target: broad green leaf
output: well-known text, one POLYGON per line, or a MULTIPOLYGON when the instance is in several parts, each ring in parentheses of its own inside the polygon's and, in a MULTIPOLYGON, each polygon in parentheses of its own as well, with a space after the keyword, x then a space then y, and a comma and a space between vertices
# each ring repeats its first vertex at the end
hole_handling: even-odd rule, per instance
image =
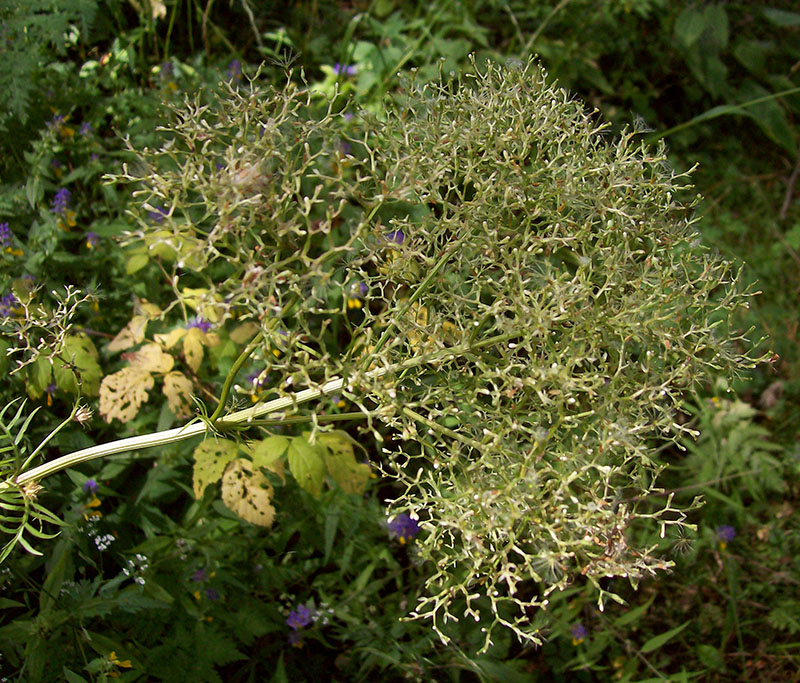
POLYGON ((688 626, 691 622, 691 619, 683 624, 666 632, 656 636, 650 639, 641 647, 640 651, 643 655, 658 649, 688 626))
POLYGON ((290 471, 301 487, 315 497, 320 496, 325 473, 325 464, 323 458, 323 449, 316 445, 312 447, 305 435, 292 438, 288 450, 288 459, 290 471))
POLYGON ((103 372, 98 362, 98 352, 92 341, 86 334, 81 333, 66 337, 62 352, 54 359, 53 370, 55 381, 59 389, 66 392, 88 396, 98 396, 103 372))
POLYGON ((702 34, 706 26, 704 13, 692 7, 688 7, 678 16, 675 25, 675 35, 684 47, 689 48, 697 41, 702 34))
POLYGON ((765 68, 767 52, 767 44, 761 41, 751 40, 747 40, 736 44, 733 50, 734 57, 746 68, 753 73, 757 75, 763 74, 765 68))
POLYGON ((220 480, 228 464, 236 458, 239 448, 236 442, 224 439, 207 439, 198 446, 194 452, 193 488, 196 498, 201 499, 207 486, 220 480))
POLYGON ((347 433, 340 430, 318 434, 317 441, 325 447, 323 455, 328 473, 345 492, 359 494, 363 492, 370 477, 370 469, 368 465, 357 462, 355 458, 352 439, 347 433))

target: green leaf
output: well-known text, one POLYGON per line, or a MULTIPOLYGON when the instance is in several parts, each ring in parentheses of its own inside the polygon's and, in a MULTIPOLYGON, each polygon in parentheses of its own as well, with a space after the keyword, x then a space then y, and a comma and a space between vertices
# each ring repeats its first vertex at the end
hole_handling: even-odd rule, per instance
POLYGON ((769 22, 780 27, 795 27, 800 26, 800 13, 771 8, 762 8, 762 13, 769 22))
POLYGON ((699 38, 702 34, 706 26, 704 13, 692 7, 688 7, 677 17, 675 25, 675 35, 679 42, 686 48, 691 47, 699 38))
POLYGON ((328 473, 346 493, 362 494, 371 476, 369 465, 358 463, 355 458, 352 439, 346 432, 339 430, 318 435, 318 442, 324 446, 323 456, 328 473))
POLYGON ((706 644, 699 644, 696 649, 698 659, 709 669, 715 671, 721 671, 725 669, 725 664, 723 656, 717 648, 706 644))
POLYGON ((662 646, 672 638, 686 628, 691 623, 690 619, 683 624, 666 632, 652 638, 647 641, 640 649, 640 653, 646 654, 655 650, 662 646))
POLYGON ((723 48, 727 46, 729 35, 729 24, 727 15, 723 6, 719 5, 710 5, 706 7, 704 14, 704 18, 705 25, 709 30, 717 46, 723 48))
POLYGON ((739 43, 734 47, 733 52, 734 56, 743 66, 756 75, 760 75, 764 73, 767 53, 767 46, 769 43, 753 40, 747 40, 739 43))
POLYGON ((147 253, 138 253, 133 255, 127 260, 126 267, 126 273, 129 275, 135 273, 145 267, 149 262, 149 257, 147 253))
POLYGON ((339 521, 339 512, 334 510, 335 511, 329 511, 325 518, 324 535, 324 556, 323 563, 327 563, 330 557, 333 548, 339 521))
POLYGON ((97 396, 102 378, 102 370, 97 360, 98 352, 92 341, 86 334, 81 333, 66 337, 62 352, 54 359, 53 370, 55 381, 59 389, 66 392, 88 396, 97 396))
POLYGON ((631 623, 639 619, 647 610, 653 602, 656 596, 654 594, 647 602, 629 611, 625 614, 614 621, 614 625, 617 627, 621 627, 631 623))
POLYGON ((52 372, 52 368, 50 362, 49 357, 41 355, 28 367, 26 389, 28 394, 33 400, 37 399, 43 395, 50 383, 52 372))
POLYGON ((301 487, 315 497, 320 497, 325 473, 325 464, 323 458, 323 450, 319 445, 312 446, 306 438, 307 432, 302 436, 292 438, 288 451, 289 469, 301 487))
POLYGON ((264 467, 270 469, 281 458, 288 448, 290 443, 289 438, 277 435, 273 435, 253 444, 251 452, 251 456, 253 463, 256 468, 264 467))
POLYGON ((196 498, 201 499, 207 486, 220 480, 226 467, 237 455, 239 447, 236 442, 224 439, 207 439, 196 448, 193 455, 195 462, 193 473, 193 487, 196 498))
POLYGON ((64 679, 67 683, 87 683, 86 679, 82 677, 76 673, 66 668, 63 669, 64 679))

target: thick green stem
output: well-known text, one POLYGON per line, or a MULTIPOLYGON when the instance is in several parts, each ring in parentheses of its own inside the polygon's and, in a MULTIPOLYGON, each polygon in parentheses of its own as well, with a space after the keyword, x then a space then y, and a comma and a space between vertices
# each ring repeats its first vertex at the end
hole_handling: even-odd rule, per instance
POLYGON ((259 331, 251 340, 236 360, 227 376, 220 395, 217 407, 209 419, 212 424, 216 422, 220 417, 225 407, 230 390, 235 379, 239 371, 258 346, 263 337, 263 332, 259 331))

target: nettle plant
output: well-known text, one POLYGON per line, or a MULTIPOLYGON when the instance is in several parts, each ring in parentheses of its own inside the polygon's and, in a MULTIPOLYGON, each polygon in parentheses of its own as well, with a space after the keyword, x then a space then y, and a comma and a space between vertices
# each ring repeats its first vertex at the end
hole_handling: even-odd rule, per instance
MULTIPOLYGON (((107 420, 133 415, 160 371, 166 384, 172 365, 161 356, 193 336, 196 353, 230 338, 244 347, 227 376, 216 407, 185 427, 102 445, 17 473, 4 486, 22 487, 60 468, 103 455, 213 433, 196 451, 195 493, 222 478, 225 502, 255 523, 272 524, 271 488, 288 469, 302 487, 317 496, 327 476, 358 493, 370 472, 354 455, 353 440, 334 424, 350 419, 378 444, 372 464, 398 484, 389 512, 409 515, 419 524, 418 555, 431 571, 411 618, 427 618, 445 641, 447 620, 465 617, 483 621, 486 649, 498 624, 538 643, 550 594, 583 577, 596 587, 600 604, 615 596, 603 578, 626 577, 633 583, 670 566, 656 546, 632 547, 635 528, 679 535, 688 525, 683 511, 656 495, 655 447, 682 434, 675 417, 685 392, 711 373, 730 376, 754 364, 746 338, 731 331, 730 320, 752 295, 736 285, 736 268, 705 250, 692 228, 692 207, 675 198, 689 186, 666 162, 664 148, 648 149, 628 132, 613 140, 595 114, 548 82, 539 66, 475 68, 456 82, 419 86, 411 79, 399 104, 390 104, 383 119, 361 112, 353 119, 309 89, 291 83, 270 91, 251 84, 205 104, 198 98, 175 111, 159 149, 143 149, 114 181, 132 183, 137 229, 129 234, 129 272, 158 267, 174 293, 174 300, 149 317, 182 322, 145 341, 146 313, 134 320, 117 347, 146 344, 127 358, 140 370, 103 380, 100 407, 107 420), (238 394, 251 394, 255 403, 237 411, 238 394), (330 409, 342 396, 354 410, 330 409), (298 437, 287 425, 302 422, 308 426, 298 437)), ((191 378, 173 379, 171 406, 186 415, 194 390, 191 378)))

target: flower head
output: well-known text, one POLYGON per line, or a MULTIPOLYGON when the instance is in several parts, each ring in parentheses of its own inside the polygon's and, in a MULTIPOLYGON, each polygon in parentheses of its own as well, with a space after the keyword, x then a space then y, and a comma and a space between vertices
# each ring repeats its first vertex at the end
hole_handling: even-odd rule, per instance
POLYGON ((581 643, 585 639, 588 634, 588 632, 584 625, 578 622, 571 630, 573 646, 581 643))
POLYGON ((79 133, 84 136, 90 136, 93 131, 92 125, 88 122, 83 122, 79 129, 79 133))
POLYGON ((53 200, 51 207, 53 213, 58 215, 65 216, 69 208, 69 204, 71 196, 70 191, 66 188, 60 188, 56 194, 53 200))
POLYGON ((208 588, 205 590, 205 594, 208 599, 212 601, 216 601, 220 599, 221 596, 217 590, 213 588, 208 588))
POLYGON ((82 486, 83 492, 88 493, 94 494, 98 488, 97 481, 90 477, 82 486))
POLYGON ((12 292, 1 297, 0 298, 0 316, 7 317, 12 315, 18 301, 16 297, 12 292))
POLYGON ((737 532, 733 526, 727 525, 719 525, 716 530, 717 537, 719 540, 721 549, 725 549, 730 542, 735 538, 737 532))
POLYGON ((201 582, 205 581, 208 577, 207 572, 201 568, 196 571, 192 576, 191 580, 194 582, 201 582))
POLYGON ((333 68, 334 73, 337 75, 355 76, 357 73, 357 65, 343 65, 339 63, 336 63, 333 68))
POLYGON ((386 237, 387 240, 394 243, 398 245, 402 245, 404 243, 405 237, 404 233, 400 230, 396 230, 387 234, 386 237))
POLYGON ((241 62, 237 59, 233 59, 228 65, 227 69, 227 73, 228 79, 236 81, 241 79, 242 73, 242 67, 241 62))
POLYGON ((203 332, 209 332, 212 326, 211 323, 205 320, 201 316, 197 316, 190 319, 186 325, 186 329, 190 329, 195 328, 199 329, 203 332))
POLYGON ((299 605, 296 610, 291 611, 286 621, 286 624, 295 631, 308 625, 312 620, 310 611, 305 605, 299 605))
POLYGON ((159 224, 163 222, 165 216, 169 215, 168 214, 167 210, 160 205, 157 205, 152 208, 155 210, 148 211, 148 215, 151 220, 159 224))
POLYGON ((100 236, 95 232, 89 231, 86 236, 86 245, 88 249, 93 249, 99 245, 100 241, 100 236))
POLYGON ((0 247, 6 247, 10 245, 12 238, 8 223, 4 222, 0 224, 0 247))
POLYGON ((420 530, 418 523, 407 514, 404 513, 396 516, 388 522, 388 527, 391 534, 402 544, 414 538, 420 530))

